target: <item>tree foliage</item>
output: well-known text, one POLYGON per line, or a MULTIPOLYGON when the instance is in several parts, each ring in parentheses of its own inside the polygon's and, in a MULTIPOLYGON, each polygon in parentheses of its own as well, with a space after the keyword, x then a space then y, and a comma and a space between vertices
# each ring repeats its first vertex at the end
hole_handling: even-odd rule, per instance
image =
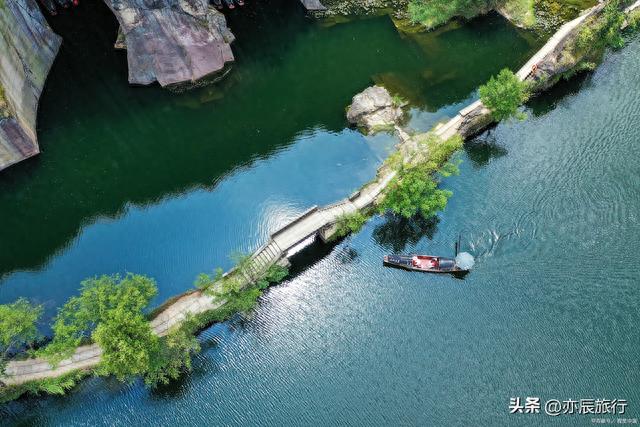
POLYGON ((108 312, 103 320, 98 325, 92 335, 95 342, 99 345, 103 352, 100 363, 95 372, 99 375, 113 375, 120 381, 130 381, 136 376, 143 375, 150 369, 152 359, 160 350, 159 338, 152 331, 148 321, 139 313, 133 313, 121 307, 116 307, 108 312))
POLYGON ((520 80, 513 72, 505 68, 496 76, 492 76, 488 82, 484 85, 480 86, 479 91, 480 97, 483 103, 491 112, 495 120, 500 121, 514 117, 520 119, 524 119, 524 114, 518 112, 518 108, 522 103, 526 102, 529 97, 528 85, 520 80))
POLYGON ((368 217, 359 211, 356 211, 352 213, 344 214, 339 217, 336 223, 337 228, 336 231, 336 237, 343 237, 349 234, 358 232, 366 222, 368 217))
POLYGON ((408 7, 408 11, 411 21, 415 23, 420 23, 424 25, 428 28, 432 28, 441 25, 445 23, 454 17, 458 16, 466 18, 472 18, 482 11, 487 9, 492 3, 490 0, 410 0, 408 7))
POLYGON ((119 326, 133 326, 124 324, 124 317, 131 317, 142 316, 142 311, 157 292, 155 282, 151 279, 140 275, 128 274, 123 278, 117 275, 91 278, 82 282, 80 295, 72 298, 59 310, 53 325, 54 336, 50 344, 40 350, 40 354, 48 358, 51 362, 56 363, 71 355, 84 339, 90 337, 100 327, 99 336, 103 337, 106 330, 114 331, 119 326))
MULTIPOLYGON (((191 355, 201 349, 197 339, 194 335, 195 331, 191 331, 188 327, 181 326, 172 328, 166 336, 159 339, 157 350, 153 352, 150 360, 150 364, 144 375, 144 380, 147 385, 154 386, 162 384, 167 384, 172 380, 177 379, 183 372, 191 370, 192 364, 191 355)), ((192 321, 190 316, 184 323, 187 324, 192 321)))
POLYGON ((438 189, 437 184, 422 167, 412 167, 407 169, 391 184, 382 204, 382 207, 391 211, 404 217, 409 218, 419 213, 426 218, 433 216, 439 211, 444 209, 448 199, 452 194, 450 191, 438 189))
POLYGON ((430 134, 419 143, 423 145, 428 157, 417 164, 401 168, 394 179, 386 190, 384 198, 379 207, 382 212, 389 210, 406 218, 410 218, 417 214, 421 214, 425 218, 433 217, 438 211, 445 209, 448 198, 452 195, 451 191, 439 189, 436 173, 447 176, 453 173, 457 173, 457 165, 448 161, 451 155, 462 146, 462 138, 458 135, 441 142, 438 137, 430 134))
POLYGON ((37 328, 37 323, 42 314, 42 306, 30 304, 26 299, 21 298, 13 303, 9 304, 0 305, 0 373, 4 371, 7 356, 12 350, 16 350, 22 347, 31 345, 38 339, 39 335, 37 328))

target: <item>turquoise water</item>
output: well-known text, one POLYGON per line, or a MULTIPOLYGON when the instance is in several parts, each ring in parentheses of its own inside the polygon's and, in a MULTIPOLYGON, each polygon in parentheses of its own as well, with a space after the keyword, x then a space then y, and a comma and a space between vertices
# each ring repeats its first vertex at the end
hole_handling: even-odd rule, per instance
POLYGON ((229 15, 229 24, 238 37, 233 46, 237 61, 230 75, 220 84, 178 94, 157 88, 129 87, 126 82, 126 57, 112 48, 116 22, 101 2, 89 3, 51 20, 52 27, 65 38, 42 99, 38 123, 42 155, 1 173, 0 180, 0 303, 24 296, 45 305, 47 319, 78 289, 80 281, 93 275, 132 271, 156 278, 160 291, 153 305, 190 288, 198 273, 232 266, 230 255, 236 251, 248 252, 260 246, 274 230, 314 204, 326 204, 341 199, 369 180, 396 140, 388 134, 369 139, 348 128, 343 114, 353 95, 372 84, 381 74, 421 96, 413 102, 421 125, 430 125, 469 98, 477 84, 506 64, 522 64, 535 46, 496 15, 414 39, 401 36, 387 17, 325 28, 306 17, 298 3, 282 2, 275 8, 259 2, 229 15), (466 69, 475 70, 468 79, 466 69))
MULTIPOLYGON (((630 401, 626 418, 640 418, 640 293, 635 264, 640 245, 637 217, 640 206, 640 132, 636 124, 640 116, 640 39, 635 38, 621 51, 609 54, 597 72, 563 84, 527 106, 528 121, 500 125, 468 142, 461 154, 461 174, 447 179, 443 186, 455 192, 445 212, 432 222, 375 217, 361 232, 331 247, 315 245, 293 259, 296 272, 288 281, 267 291, 253 313, 207 329, 200 336, 204 350, 195 357, 194 370, 179 381, 155 391, 136 383, 125 386, 110 379, 87 379, 65 397, 27 398, 1 407, 4 421, 24 425, 491 425, 592 424, 590 415, 550 417, 543 414, 507 414, 510 397, 538 396, 544 399, 618 398, 630 401), (390 252, 450 253, 457 234, 462 232, 464 249, 476 255, 476 268, 463 280, 409 273, 382 267, 380 257, 390 252)), ((56 274, 72 279, 104 266, 133 265, 158 271, 136 270, 164 278, 158 284, 166 294, 181 290, 198 269, 223 260, 228 247, 257 245, 262 231, 311 204, 330 200, 368 176, 392 141, 377 140, 372 143, 341 127, 341 117, 336 116, 333 130, 327 122, 314 121, 313 132, 299 130, 298 137, 253 160, 219 174, 214 185, 194 185, 140 202, 127 202, 118 214, 97 213, 82 220, 82 231, 50 254, 47 262, 32 272, 6 273, 0 292, 8 301, 12 295, 50 295, 55 302, 71 290, 48 280, 56 274), (357 146, 353 159, 370 152, 364 164, 339 173, 347 143, 357 146), (238 190, 263 193, 260 204, 241 198, 238 190), (313 151, 316 145, 332 143, 337 146, 332 162, 326 150, 313 151), (227 206, 253 220, 235 223, 227 206), (265 184, 282 167, 291 172, 265 184)), ((433 114, 423 103, 415 123, 427 122, 473 94, 471 86, 466 93, 455 94, 433 114)), ((17 189, 35 181, 46 165, 31 164, 8 175, 17 189)), ((389 22, 379 19, 314 31, 363 32, 383 31, 389 22)), ((111 190, 126 200, 132 185, 111 190)), ((398 39, 398 46, 414 46, 411 41, 398 39)), ((141 149, 142 165, 152 157, 141 149)), ((42 111, 43 140, 47 124, 42 111)), ((8 255, 5 270, 13 272, 8 255)))

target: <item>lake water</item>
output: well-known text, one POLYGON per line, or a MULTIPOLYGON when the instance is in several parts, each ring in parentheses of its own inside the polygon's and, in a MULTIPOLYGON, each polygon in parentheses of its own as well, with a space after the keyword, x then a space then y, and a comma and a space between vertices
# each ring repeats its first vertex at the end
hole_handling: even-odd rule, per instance
MULTIPOLYGON (((464 145, 460 175, 446 179, 442 186, 455 192, 446 210, 433 222, 376 217, 359 233, 331 247, 314 245, 294 259, 295 276, 267 292, 253 312, 202 332, 203 351, 195 357, 193 371, 169 386, 153 390, 108 379, 88 379, 64 397, 28 398, 2 406, 3 420, 22 425, 418 425, 592 424, 590 415, 551 417, 541 414, 508 414, 509 398, 535 396, 546 399, 620 398, 630 401, 626 417, 640 417, 640 285, 634 264, 640 249, 638 214, 640 207, 640 75, 640 39, 635 38, 621 51, 610 54, 596 73, 562 84, 527 107, 528 120, 500 125, 464 145), (381 256, 391 252, 451 254, 458 232, 463 236, 463 248, 477 256, 476 268, 463 280, 403 272, 382 267, 381 256)), ((198 272, 229 265, 228 253, 257 247, 275 227, 311 205, 335 201, 368 180, 394 142, 392 137, 365 138, 345 127, 343 112, 352 95, 375 81, 397 82, 394 87, 415 90, 412 126, 423 130, 471 98, 475 87, 505 65, 517 68, 537 45, 494 15, 417 39, 400 37, 386 17, 326 28, 313 24, 294 6, 271 9, 254 6, 228 20, 236 33, 237 66, 225 83, 175 96, 158 89, 126 87, 123 58, 107 49, 112 37, 105 12, 84 10, 95 37, 66 43, 43 99, 40 121, 43 155, 0 174, 2 241, 0 295, 4 303, 22 295, 46 304, 48 315, 72 293, 83 276, 131 270, 158 278, 160 300, 187 289, 198 272), (91 42, 102 47, 98 54, 82 48, 91 42)))

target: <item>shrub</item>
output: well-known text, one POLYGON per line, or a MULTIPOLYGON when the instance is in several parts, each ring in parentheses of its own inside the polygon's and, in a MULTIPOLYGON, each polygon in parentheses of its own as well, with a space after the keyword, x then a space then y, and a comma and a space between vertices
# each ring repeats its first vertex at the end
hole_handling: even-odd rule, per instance
POLYGON ((379 206, 381 212, 389 210, 408 219, 419 213, 425 218, 433 217, 438 211, 445 209, 448 198, 453 194, 449 191, 439 189, 435 174, 448 175, 457 172, 457 165, 449 162, 450 156, 463 145, 462 138, 458 135, 443 141, 433 134, 429 134, 418 142, 423 146, 429 157, 416 165, 402 168, 387 188, 383 199, 379 206))
POLYGON ((448 198, 453 194, 449 191, 437 189, 437 184, 426 171, 423 167, 413 167, 403 171, 400 177, 398 177, 391 183, 386 195, 381 205, 382 209, 391 211, 404 217, 409 218, 419 213, 426 218, 433 216, 436 212, 445 208, 448 198))
POLYGON ((68 373, 56 378, 48 378, 40 380, 31 381, 23 384, 3 387, 0 392, 0 403, 4 403, 18 398, 24 394, 38 395, 42 393, 58 395, 63 395, 69 390, 75 386, 79 380, 89 374, 87 371, 76 370, 68 373))
POLYGON ((343 237, 349 234, 358 232, 366 222, 368 218, 363 214, 359 211, 354 211, 356 212, 341 215, 337 220, 336 224, 337 228, 336 230, 335 237, 338 238, 343 237))
POLYGON ((265 275, 265 279, 270 283, 278 283, 282 281, 287 275, 288 277, 289 272, 288 268, 275 264, 270 266, 265 275))
POLYGON ((484 85, 480 86, 479 91, 480 97, 484 105, 491 110, 492 116, 496 121, 500 121, 515 117, 521 120, 525 118, 524 114, 518 112, 518 108, 522 103, 526 102, 529 96, 528 86, 525 82, 521 82, 513 72, 507 69, 503 69, 496 77, 492 76, 488 82, 484 85))
POLYGON ((196 331, 192 331, 189 326, 193 320, 193 315, 187 318, 182 326, 172 328, 166 336, 160 339, 158 350, 153 353, 150 363, 150 367, 144 374, 144 378, 145 384, 154 387, 161 384, 167 384, 172 380, 177 379, 183 372, 191 370, 192 364, 191 355, 199 351, 200 347, 198 341, 194 335, 196 331))
POLYGON ((477 15, 480 12, 487 9, 491 3, 489 0, 410 0, 408 7, 408 12, 410 20, 414 23, 420 23, 424 25, 428 28, 433 28, 443 24, 456 16, 460 16, 466 18, 470 18, 477 15))

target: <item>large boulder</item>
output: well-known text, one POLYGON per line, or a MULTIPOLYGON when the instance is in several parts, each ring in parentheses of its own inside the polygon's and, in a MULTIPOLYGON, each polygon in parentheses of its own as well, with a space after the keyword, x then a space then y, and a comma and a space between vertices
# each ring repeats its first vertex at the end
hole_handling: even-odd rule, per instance
POLYGON ((347 118, 350 123, 363 129, 368 133, 372 133, 380 130, 392 128, 396 124, 403 118, 403 111, 400 104, 396 102, 385 88, 378 86, 373 86, 366 89, 362 92, 354 96, 351 104, 347 111, 347 118))
POLYGON ((163 86, 186 82, 192 82, 223 69, 226 63, 234 60, 230 45, 234 38, 227 26, 224 16, 209 5, 209 0, 104 0, 119 21, 121 29, 118 46, 127 49, 129 76, 129 82, 133 84, 150 84, 156 81, 163 86))

